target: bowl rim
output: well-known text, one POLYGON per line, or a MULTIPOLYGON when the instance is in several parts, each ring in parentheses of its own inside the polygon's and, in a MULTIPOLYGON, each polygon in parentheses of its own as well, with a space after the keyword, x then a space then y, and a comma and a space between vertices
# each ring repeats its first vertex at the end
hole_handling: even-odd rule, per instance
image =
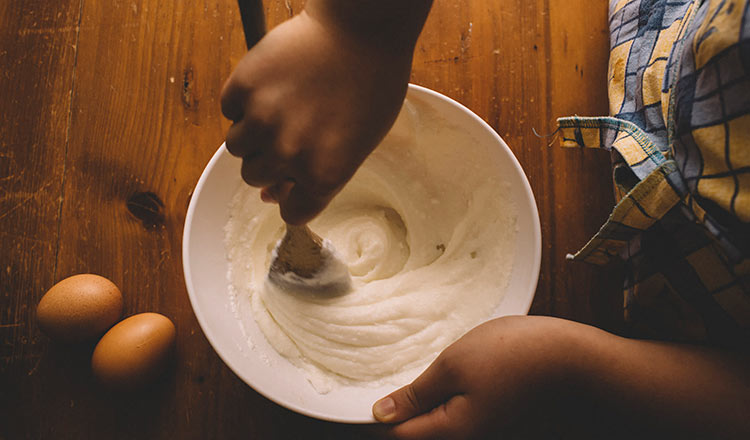
MULTIPOLYGON (((306 408, 293 402, 280 399, 272 395, 262 384, 258 384, 231 364, 218 341, 218 338, 198 305, 198 297, 194 287, 190 260, 190 233, 196 209, 196 201, 199 197, 213 168, 225 153, 226 148, 223 142, 204 168, 193 190, 186 214, 182 237, 182 253, 183 273, 191 308, 203 333, 214 351, 228 368, 249 387, 269 400, 283 407, 303 415, 332 422, 355 424, 376 423, 374 418, 363 420, 334 416, 306 408)), ((531 231, 533 239, 536 244, 530 273, 533 279, 529 287, 532 293, 521 305, 524 314, 528 314, 537 290, 541 264, 542 245, 541 236, 541 228, 537 203, 526 174, 515 155, 507 144, 489 124, 461 103, 438 92, 409 82, 406 98, 410 92, 414 92, 428 95, 432 98, 446 102, 467 115, 486 130, 493 138, 509 152, 510 162, 522 178, 523 196, 532 205, 531 214, 531 231)))

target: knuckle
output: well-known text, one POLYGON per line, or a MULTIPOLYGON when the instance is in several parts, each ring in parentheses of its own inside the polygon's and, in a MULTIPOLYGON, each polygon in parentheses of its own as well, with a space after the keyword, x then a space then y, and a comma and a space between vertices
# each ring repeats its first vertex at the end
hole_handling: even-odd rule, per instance
POLYGON ((421 413, 426 410, 423 406, 417 393, 415 389, 412 385, 408 385, 405 389, 404 396, 407 403, 409 405, 416 410, 416 413, 421 413))
POLYGON ((280 140, 276 146, 275 153, 279 161, 283 162, 287 162, 291 161, 298 155, 299 149, 297 146, 298 144, 280 140))
POLYGON ((437 370, 438 374, 444 381, 454 383, 461 383, 463 376, 463 368, 462 364, 459 360, 462 356, 454 356, 455 352, 450 350, 451 346, 434 361, 433 367, 437 370))
POLYGON ((232 97, 224 92, 223 91, 220 100, 221 111, 224 116, 229 119, 235 121, 238 119, 238 107, 232 97))
POLYGON ((443 434, 443 438, 459 439, 466 438, 462 435, 461 430, 455 428, 456 422, 449 412, 446 404, 442 404, 431 411, 431 416, 433 416, 434 424, 443 434))
POLYGON ((244 154, 245 145, 243 141, 235 136, 227 136, 225 142, 227 150, 234 156, 239 157, 243 156, 244 154))
POLYGON ((220 93, 220 103, 222 112, 226 112, 226 111, 232 102, 235 96, 231 91, 231 78, 225 82, 220 93))
POLYGON ((240 148, 236 141, 234 139, 227 137, 225 141, 225 143, 226 147, 230 154, 234 156, 240 156, 240 148))
POLYGON ((244 111, 243 105, 250 94, 250 90, 245 86, 238 82, 234 78, 230 78, 223 86, 220 96, 220 106, 223 115, 229 119, 235 121, 239 120, 242 118, 244 111))

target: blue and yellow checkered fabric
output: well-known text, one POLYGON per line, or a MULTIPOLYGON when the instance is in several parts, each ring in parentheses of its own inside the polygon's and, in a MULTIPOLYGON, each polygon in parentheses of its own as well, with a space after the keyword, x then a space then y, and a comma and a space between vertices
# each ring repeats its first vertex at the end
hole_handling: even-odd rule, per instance
POLYGON ((610 6, 609 117, 558 119, 565 147, 603 148, 613 152, 613 174, 618 202, 605 225, 580 251, 568 258, 604 265, 615 258, 624 260, 627 272, 624 288, 625 316, 637 336, 686 341, 704 341, 724 347, 750 348, 750 0, 612 0, 610 6))

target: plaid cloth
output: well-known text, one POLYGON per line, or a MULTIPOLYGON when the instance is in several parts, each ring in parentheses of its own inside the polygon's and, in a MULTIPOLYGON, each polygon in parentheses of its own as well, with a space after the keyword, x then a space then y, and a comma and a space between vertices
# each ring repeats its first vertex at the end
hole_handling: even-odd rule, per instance
POLYGON ((613 175, 618 203, 602 228, 583 248, 568 259, 605 264, 616 258, 625 261, 624 303, 626 319, 636 336, 683 341, 703 341, 725 347, 750 348, 750 0, 612 0, 610 4, 610 36, 609 91, 610 117, 558 119, 564 147, 607 148, 613 155, 613 175))

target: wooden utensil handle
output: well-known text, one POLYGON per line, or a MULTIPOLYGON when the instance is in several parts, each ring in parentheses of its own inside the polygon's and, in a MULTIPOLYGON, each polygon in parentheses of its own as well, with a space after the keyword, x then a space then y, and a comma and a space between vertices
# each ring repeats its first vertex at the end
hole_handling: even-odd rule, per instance
POLYGON ((287 229, 286 233, 277 249, 277 254, 269 271, 283 274, 291 271, 303 278, 310 278, 320 271, 325 263, 322 253, 322 238, 315 234, 306 225, 296 226, 287 224, 287 229))
POLYGON ((249 49, 253 47, 265 34, 265 19, 263 9, 263 5, 261 0, 238 0, 238 4, 247 47, 249 49))

